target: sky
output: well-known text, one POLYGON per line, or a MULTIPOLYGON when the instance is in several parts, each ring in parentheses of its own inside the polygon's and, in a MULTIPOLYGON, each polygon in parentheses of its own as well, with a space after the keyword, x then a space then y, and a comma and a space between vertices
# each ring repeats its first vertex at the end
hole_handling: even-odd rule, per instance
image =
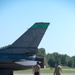
POLYGON ((74 56, 75 54, 75 0, 0 0, 0 47, 5 46, 11 44, 26 31, 27 31, 27 29, 31 27, 35 22, 50 22, 50 24, 38 48, 45 48, 46 52, 46 53, 50 53, 57 52, 60 54, 66 54, 70 56, 74 56))

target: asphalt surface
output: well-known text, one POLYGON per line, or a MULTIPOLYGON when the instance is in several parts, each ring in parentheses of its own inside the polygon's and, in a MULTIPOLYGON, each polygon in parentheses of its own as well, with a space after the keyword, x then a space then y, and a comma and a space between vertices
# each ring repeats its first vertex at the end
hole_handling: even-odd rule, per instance
MULTIPOLYGON (((13 74, 16 75, 34 75, 32 74, 13 74)), ((64 75, 75 75, 75 74, 61 74, 64 75)), ((43 75, 54 75, 52 74, 40 74, 43 75)))

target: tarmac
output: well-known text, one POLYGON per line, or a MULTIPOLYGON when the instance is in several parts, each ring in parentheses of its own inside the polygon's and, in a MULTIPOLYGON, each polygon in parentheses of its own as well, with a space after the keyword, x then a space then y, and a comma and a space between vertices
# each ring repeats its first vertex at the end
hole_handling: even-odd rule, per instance
MULTIPOLYGON (((13 74, 16 75, 34 75, 32 74, 13 74)), ((60 74, 63 75, 75 75, 75 74, 60 74)), ((54 75, 52 74, 39 74, 42 75, 54 75)))

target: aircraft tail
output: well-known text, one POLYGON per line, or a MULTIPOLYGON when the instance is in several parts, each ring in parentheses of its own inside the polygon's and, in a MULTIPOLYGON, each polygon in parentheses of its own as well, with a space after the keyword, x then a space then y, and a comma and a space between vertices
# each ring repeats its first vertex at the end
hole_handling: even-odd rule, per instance
POLYGON ((49 24, 50 23, 36 23, 29 29, 19 38, 12 44, 12 47, 38 47, 39 44, 47 28, 49 24))
POLYGON ((12 53, 10 52, 15 53, 24 53, 22 52, 26 53, 24 52, 29 51, 38 52, 36 51, 39 44, 45 32, 48 27, 49 23, 45 23, 41 22, 40 23, 36 23, 31 27, 20 37, 10 46, 7 52, 12 53), (10 49, 12 50, 9 50, 10 49))

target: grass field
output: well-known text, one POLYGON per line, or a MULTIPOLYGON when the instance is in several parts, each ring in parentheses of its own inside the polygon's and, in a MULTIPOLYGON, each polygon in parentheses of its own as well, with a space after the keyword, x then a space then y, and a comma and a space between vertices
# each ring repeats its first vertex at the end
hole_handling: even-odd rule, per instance
MULTIPOLYGON (((44 68, 46 69, 41 69, 41 73, 53 73, 54 71, 54 69, 52 68, 44 68)), ((69 73, 73 74, 71 73, 75 74, 75 69, 62 69, 62 73, 64 74, 65 72, 65 74, 68 73, 71 74, 69 73)), ((24 70, 18 71, 14 71, 14 73, 33 73, 32 69, 28 70, 24 70)))

